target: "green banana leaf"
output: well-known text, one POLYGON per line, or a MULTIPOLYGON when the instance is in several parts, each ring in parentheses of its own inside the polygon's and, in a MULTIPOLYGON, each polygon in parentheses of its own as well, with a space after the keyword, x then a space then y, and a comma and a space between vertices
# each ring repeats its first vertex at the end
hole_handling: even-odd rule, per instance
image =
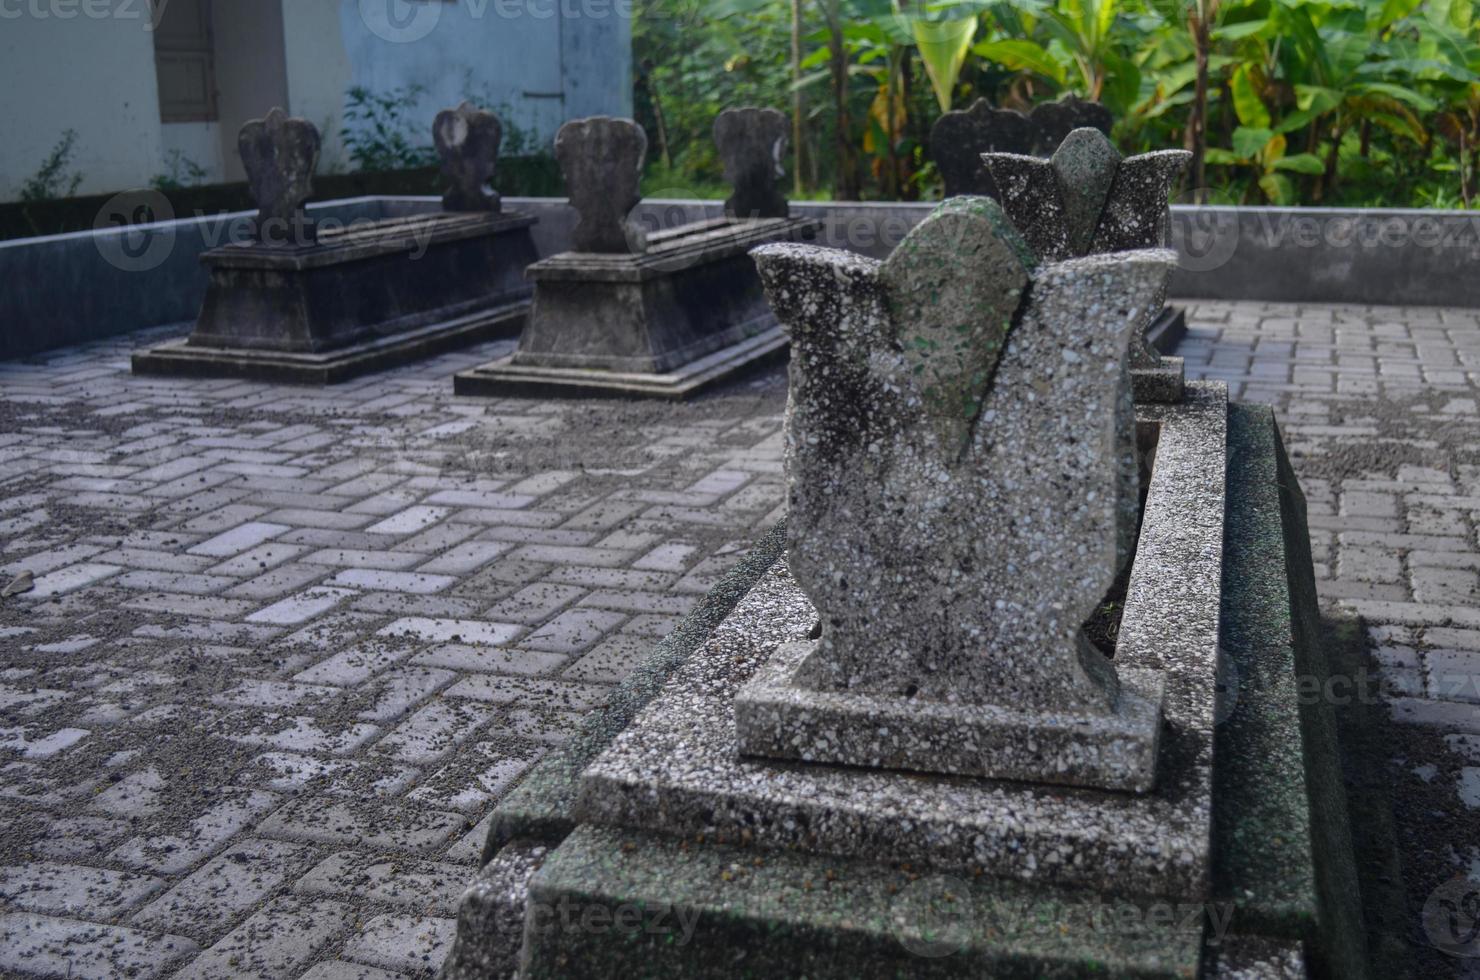
POLYGON ((916 46, 924 63, 942 112, 951 110, 953 90, 976 31, 978 19, 974 17, 938 22, 916 19, 911 24, 916 46))

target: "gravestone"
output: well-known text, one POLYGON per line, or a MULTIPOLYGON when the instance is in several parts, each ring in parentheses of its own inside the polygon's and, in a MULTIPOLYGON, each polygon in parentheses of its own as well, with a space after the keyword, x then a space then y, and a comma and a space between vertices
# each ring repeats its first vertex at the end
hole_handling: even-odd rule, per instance
POLYGON ((500 211, 501 197, 491 186, 502 138, 502 126, 496 115, 465 101, 456 108, 440 111, 433 123, 434 144, 441 162, 441 175, 451 184, 443 197, 443 210, 450 212, 500 211))
POLYGON ((1366 976, 1368 969, 1329 705, 1305 705, 1293 687, 1296 670, 1325 677, 1312 637, 1317 618, 1303 502, 1269 411, 1229 404, 1224 384, 1193 382, 1180 403, 1131 405, 1123 378, 1128 341, 1176 260, 1164 249, 1038 260, 993 201, 961 197, 939 207, 885 262, 789 242, 756 253, 767 295, 796 343, 786 426, 787 518, 569 741, 546 757, 492 814, 484 869, 464 899, 447 979, 591 975, 1228 977, 1309 962, 1326 976, 1366 976), (1118 629, 1109 648, 1089 649, 1079 627, 1121 570, 1118 629), (1220 658, 1251 680, 1219 695, 1220 658), (1129 441, 1150 457, 1143 496, 1129 441))
POLYGON ((930 138, 931 155, 944 181, 944 193, 947 198, 964 195, 998 196, 996 185, 989 170, 982 163, 981 154, 989 152, 1007 152, 1027 155, 1035 152, 1039 142, 1037 130, 1028 117, 1015 110, 994 108, 986 98, 979 98, 967 109, 943 113, 933 127, 930 138))
POLYGON ((714 121, 714 140, 723 164, 724 177, 735 189, 725 203, 725 215, 734 218, 784 218, 790 215, 788 203, 780 183, 785 174, 783 160, 789 140, 789 120, 785 114, 772 108, 747 107, 723 110, 714 121))
POLYGON ((524 269, 538 257, 530 231, 535 217, 501 211, 499 198, 487 187, 496 163, 501 127, 495 116, 465 104, 437 115, 432 131, 450 186, 442 212, 376 220, 366 217, 347 222, 311 221, 304 213, 320 139, 312 124, 276 109, 242 127, 239 144, 258 212, 245 239, 211 249, 200 256, 211 277, 201 309, 190 337, 133 354, 135 373, 240 377, 296 383, 329 384, 467 344, 519 332, 527 319, 532 288, 524 281, 524 269))
POLYGON ((455 376, 455 391, 468 395, 605 396, 682 398, 754 364, 784 355, 787 340, 765 300, 748 250, 765 243, 812 238, 820 224, 791 216, 776 177, 785 145, 787 116, 771 109, 744 108, 722 111, 714 126, 715 140, 734 189, 722 216, 646 233, 630 217, 637 202, 647 137, 634 120, 598 117, 565 123, 556 138, 556 151, 577 217, 571 250, 534 263, 527 272, 536 285, 533 312, 515 353, 455 376))
POLYGON ((1330 708, 1297 699, 1295 672, 1326 676, 1312 637, 1317 618, 1303 502, 1269 411, 1230 404, 1222 383, 1192 382, 1180 403, 1131 406, 1122 374, 1128 341, 1176 260, 1163 249, 1039 261, 991 200, 958 197, 917 227, 886 262, 789 242, 758 250, 764 289, 796 343, 786 428, 788 520, 774 530, 574 735, 540 762, 492 813, 483 871, 465 895, 447 980, 505 976, 904 976, 1227 977, 1309 962, 1326 976, 1366 976, 1367 963, 1330 708), (1079 626, 1104 597, 1120 616, 1109 647, 1085 645, 1079 626), (1143 496, 1128 444, 1131 428, 1148 460, 1143 496), (1219 694, 1220 658, 1251 681, 1219 694), (1116 598, 1105 594, 1118 569, 1126 573, 1116 598))
MULTIPOLYGON (((1004 209, 1036 256, 1052 261, 1087 255, 1166 246, 1170 215, 1168 200, 1171 186, 1191 157, 1185 150, 1158 151, 1124 159, 1101 131, 1090 127, 1072 130, 1049 159, 1006 153, 986 153, 981 157, 999 186, 1004 209)), ((1184 370, 1180 358, 1164 358, 1147 344, 1147 331, 1166 310, 1164 293, 1132 340, 1130 361, 1137 400, 1171 401, 1181 397, 1184 370)))
POLYGON ((1133 409, 1123 363, 1130 338, 1171 269, 1168 252, 1145 252, 1085 259, 1041 269, 997 205, 984 197, 949 199, 878 267, 806 245, 772 245, 754 253, 770 299, 794 339, 788 437, 789 568, 822 617, 820 640, 783 649, 735 702, 742 753, 902 768, 1148 789, 1153 777, 1163 680, 1153 673, 1117 672, 1081 631, 1129 557, 1138 501, 1133 409), (914 721, 929 706, 928 724, 914 721))
POLYGON ((317 129, 305 119, 288 117, 281 108, 274 108, 263 118, 247 122, 239 132, 238 147, 252 197, 259 209, 253 227, 253 238, 264 244, 293 245, 295 234, 299 243, 313 240, 313 224, 305 216, 302 205, 312 195, 312 177, 318 162, 321 141, 317 129))
POLYGON ((932 128, 929 151, 944 179, 944 197, 975 194, 998 198, 997 186, 990 170, 982 165, 981 155, 986 153, 1050 156, 1069 132, 1076 128, 1093 127, 1109 136, 1113 121, 1108 109, 1098 103, 1082 101, 1073 95, 1056 102, 1039 104, 1027 115, 1012 109, 995 109, 986 98, 979 98, 967 109, 944 113, 932 128))
POLYGON ((641 199, 640 182, 647 149, 647 137, 641 126, 632 120, 600 116, 565 123, 555 138, 555 153, 567 187, 571 207, 575 209, 579 217, 572 235, 572 251, 579 253, 639 254, 647 250, 644 232, 629 220, 629 214, 641 199))
POLYGON ((1083 100, 1075 95, 1069 94, 1056 101, 1041 103, 1033 107, 1029 114, 1029 118, 1035 128, 1038 140, 1035 155, 1049 156, 1073 130, 1092 127, 1108 137, 1111 132, 1114 120, 1108 108, 1097 102, 1083 100))

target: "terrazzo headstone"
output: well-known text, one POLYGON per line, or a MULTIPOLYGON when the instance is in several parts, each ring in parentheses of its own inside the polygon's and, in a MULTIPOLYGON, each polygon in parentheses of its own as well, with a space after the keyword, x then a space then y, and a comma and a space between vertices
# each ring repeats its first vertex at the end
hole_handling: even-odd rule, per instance
POLYGON ((1073 130, 1092 127, 1108 137, 1111 132, 1114 120, 1108 108, 1099 103, 1082 99, 1074 95, 1068 95, 1056 101, 1039 104, 1030 111, 1029 116, 1038 137, 1038 148, 1036 152, 1042 155, 1051 154, 1073 130))
POLYGON ((733 194, 725 201, 725 214, 733 219, 786 218, 790 208, 780 183, 785 173, 782 162, 789 140, 789 120, 785 114, 773 108, 743 107, 723 110, 716 118, 713 130, 715 144, 724 166, 724 177, 733 186, 733 194))
POLYGON ((793 341, 787 447, 790 566, 822 618, 821 638, 798 649, 782 649, 735 702, 741 750, 747 754, 1145 790, 1154 779, 1162 683, 1155 671, 1116 671, 1081 630, 1125 563, 1136 518, 1138 475, 1124 353, 1171 271, 1172 253, 1148 251, 1085 258, 1040 267, 995 201, 960 196, 944 203, 883 262, 805 245, 769 245, 754 252, 769 300, 793 341))
POLYGON ((629 213, 641 201, 640 178, 648 144, 644 129, 632 119, 597 116, 568 122, 559 129, 555 141, 555 154, 567 187, 570 204, 580 215, 572 236, 572 251, 580 253, 641 254, 648 250, 644 231, 629 220, 629 213))
POLYGON ((317 129, 306 119, 288 117, 281 108, 272 108, 264 118, 247 121, 238 132, 238 147, 252 196, 259 209, 253 228, 253 238, 264 244, 298 245, 311 243, 315 238, 313 221, 304 214, 303 204, 312 193, 312 177, 318 162, 321 140, 317 129))
POLYGON ((986 98, 978 98, 969 109, 945 112, 933 126, 930 138, 931 155, 944 181, 944 193, 947 198, 964 195, 998 196, 992 173, 982 164, 981 154, 988 152, 1003 152, 1027 155, 1033 153, 1039 141, 1037 129, 1025 115, 1014 110, 994 108, 986 98))
MULTIPOLYGON (((1033 252, 1044 260, 1057 261, 1085 255, 1164 247, 1167 241, 1170 216, 1168 201, 1171 185, 1191 158, 1186 150, 1168 150, 1123 158, 1100 129, 1081 128, 1072 130, 1049 159, 1009 153, 984 153, 981 158, 997 182, 1003 207, 1033 252)), ((1165 287, 1130 343, 1130 362, 1138 399, 1156 401, 1177 400, 1182 390, 1181 361, 1163 358, 1146 343, 1146 327, 1165 309, 1165 287)))
POLYGON ((502 138, 502 126, 496 115, 465 101, 455 109, 443 109, 435 118, 433 126, 434 143, 441 162, 441 174, 451 184, 443 197, 443 210, 453 212, 498 212, 501 208, 501 197, 491 186, 502 138))

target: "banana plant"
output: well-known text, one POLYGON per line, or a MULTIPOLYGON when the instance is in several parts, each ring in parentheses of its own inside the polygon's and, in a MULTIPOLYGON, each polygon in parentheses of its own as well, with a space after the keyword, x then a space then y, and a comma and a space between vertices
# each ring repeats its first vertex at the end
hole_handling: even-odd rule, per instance
POLYGON ((1048 80, 1056 90, 1071 90, 1091 100, 1105 102, 1117 115, 1127 113, 1137 100, 1141 83, 1140 69, 1127 50, 1128 33, 1121 29, 1122 0, 1004 0, 994 6, 992 13, 997 29, 993 36, 971 48, 975 55, 1015 71, 1029 72, 1048 80))

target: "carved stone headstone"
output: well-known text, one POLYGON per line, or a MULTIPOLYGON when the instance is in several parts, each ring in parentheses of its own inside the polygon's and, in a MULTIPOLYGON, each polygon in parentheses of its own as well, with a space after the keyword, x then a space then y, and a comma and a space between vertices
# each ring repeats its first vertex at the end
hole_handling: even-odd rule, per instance
POLYGON ((497 116, 466 101, 454 109, 443 109, 435 118, 433 126, 434 143, 441 162, 441 174, 451 185, 442 198, 445 211, 498 212, 501 208, 501 196, 491 188, 490 182, 495 172, 502 136, 502 126, 497 116))
POLYGON ((943 178, 946 198, 962 195, 998 196, 990 171, 982 165, 981 154, 989 152, 1007 152, 1027 155, 1034 152, 1039 141, 1037 130, 1027 116, 1015 110, 994 108, 986 98, 978 98, 969 109, 947 112, 938 119, 931 131, 930 142, 931 154, 943 178))
POLYGON ((736 702, 742 752, 929 770, 1066 781, 1126 788, 1146 788, 1153 776, 1161 686, 1155 675, 1115 669, 1081 631, 1126 561, 1136 518, 1138 474, 1124 352, 1159 295, 1174 260, 1165 250, 1106 255, 1041 266, 994 201, 962 196, 945 202, 883 262, 804 245, 768 245, 754 252, 769 299, 794 340, 787 440, 790 569, 822 617, 821 638, 803 649, 783 650, 736 702))
POLYGON ((321 142, 317 129, 305 119, 288 117, 281 108, 273 108, 264 118, 248 121, 239 131, 238 146, 252 196, 259 209, 254 228, 254 237, 265 244, 304 244, 313 241, 313 225, 303 212, 303 204, 312 193, 312 177, 317 165, 321 142))
POLYGON ((1056 101, 1039 104, 1030 111, 1029 118, 1038 134, 1037 154, 1046 155, 1051 154, 1073 130, 1083 128, 1097 129, 1108 137, 1113 125, 1113 117, 1108 108, 1098 102, 1086 101, 1074 95, 1068 95, 1056 101))
POLYGON ((580 215, 572 236, 572 252, 640 254, 646 251, 646 234, 627 217, 641 199, 640 180, 647 147, 646 131, 634 120, 600 116, 566 122, 558 131, 555 141, 555 153, 567 187, 570 204, 580 215))
POLYGON ((725 215, 738 218, 783 218, 789 215, 788 203, 780 182, 785 175, 783 160, 789 141, 789 119, 784 113, 772 108, 743 107, 723 110, 717 117, 713 128, 715 144, 723 163, 725 179, 733 186, 733 193, 725 203, 725 215))
MULTIPOLYGON (((1168 201, 1171 185, 1190 159, 1188 151, 1168 149, 1123 159, 1101 130, 1080 127, 1069 134, 1049 159, 1014 154, 988 153, 981 157, 1002 191, 1000 198, 1007 213, 1034 253, 1045 260, 1054 261, 1091 254, 1161 247, 1166 245, 1170 214, 1168 201)), ((1148 346, 1143 328, 1131 340, 1131 365, 1134 370, 1160 368, 1163 358, 1148 346)), ((1165 289, 1147 318, 1147 324, 1164 309, 1165 289)))

